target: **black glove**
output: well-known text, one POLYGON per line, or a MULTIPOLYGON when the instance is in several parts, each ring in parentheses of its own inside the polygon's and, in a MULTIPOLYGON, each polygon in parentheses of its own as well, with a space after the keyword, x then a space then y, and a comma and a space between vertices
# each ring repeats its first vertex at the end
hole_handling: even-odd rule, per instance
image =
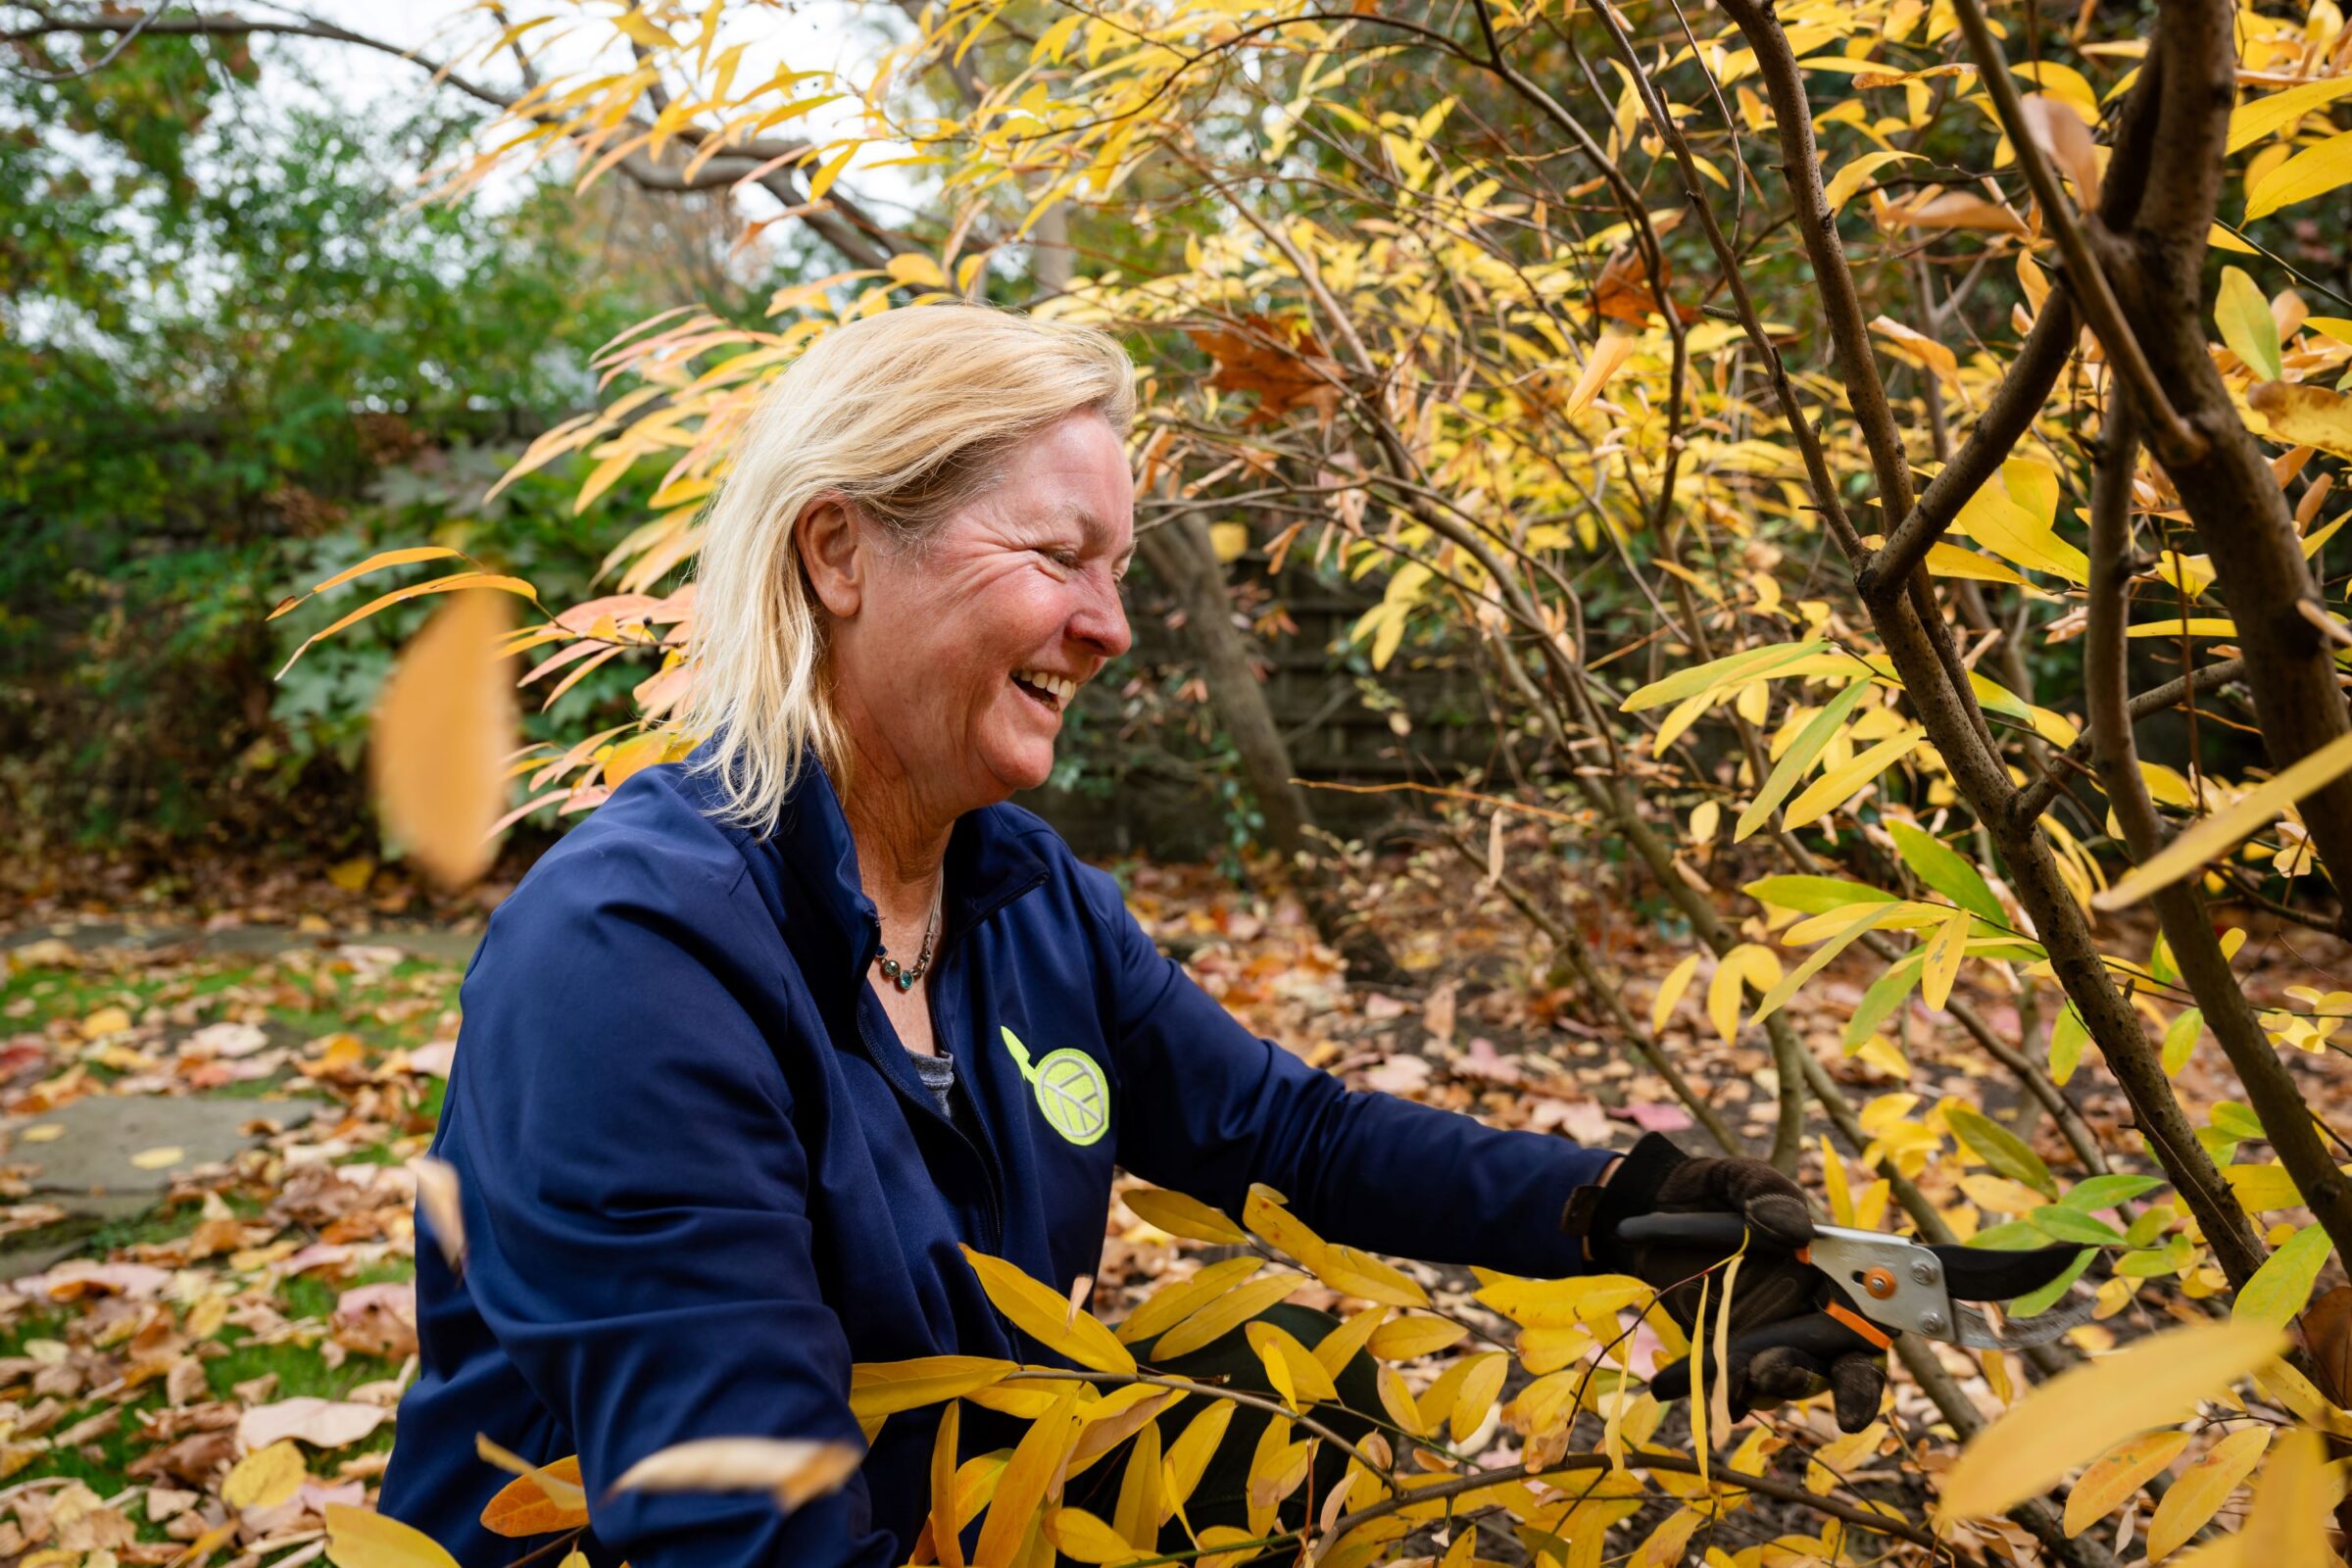
MULTIPOLYGON (((1636 1143, 1581 1217, 1573 1200, 1563 1227, 1585 1233, 1592 1258, 1603 1270, 1633 1276, 1659 1290, 1667 1313, 1689 1333, 1698 1313, 1702 1273, 1731 1254, 1721 1246, 1621 1241, 1615 1231, 1624 1222, 1641 1215, 1729 1213, 1743 1217, 1753 1233, 1732 1293, 1728 1400, 1735 1415, 1832 1389, 1839 1427, 1858 1432, 1876 1417, 1886 1380, 1882 1348, 1822 1308, 1841 1298, 1829 1278, 1794 1255, 1813 1239, 1814 1230, 1802 1190, 1771 1165, 1751 1158, 1690 1157, 1666 1138, 1652 1132, 1636 1143)), ((1683 1398, 1690 1389, 1687 1360, 1661 1370, 1649 1387, 1662 1399, 1683 1398)), ((1707 1288, 1711 1309, 1721 1299, 1722 1269, 1707 1288)), ((1703 1348, 1710 1384, 1719 1374, 1710 1344, 1703 1348)))

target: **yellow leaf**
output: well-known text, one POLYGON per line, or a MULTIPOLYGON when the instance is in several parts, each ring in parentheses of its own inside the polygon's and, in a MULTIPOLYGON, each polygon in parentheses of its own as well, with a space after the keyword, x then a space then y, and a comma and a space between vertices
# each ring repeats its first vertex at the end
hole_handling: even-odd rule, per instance
POLYGON ((330 1502, 323 1509, 330 1558, 337 1568, 459 1568, 456 1558, 416 1529, 368 1509, 330 1502))
POLYGON ((1152 1353, 1156 1360, 1165 1361, 1204 1346, 1291 1295, 1306 1283, 1306 1276, 1285 1271, 1251 1281, 1226 1293, 1195 1312, 1158 1340, 1152 1353))
POLYGON ((2255 142, 2287 127, 2309 114, 2352 92, 2352 73, 2302 84, 2240 105, 2230 116, 2225 152, 2234 154, 2255 142))
POLYGON ((1026 1275, 1013 1264, 960 1244, 960 1250, 995 1306, 1015 1326, 1043 1346, 1093 1370, 1130 1375, 1136 1370, 1134 1357, 1103 1324, 1087 1313, 1070 1311, 1070 1298, 1026 1275))
POLYGON ((144 1170, 164 1169, 179 1163, 185 1158, 184 1150, 176 1145, 147 1149, 129 1156, 129 1162, 137 1168, 144 1170))
POLYGON ((508 603, 503 595, 466 591, 442 607, 403 650, 372 715, 368 767, 377 808, 387 831, 431 877, 449 888, 469 884, 489 868, 497 851, 492 836, 509 801, 506 761, 518 745, 519 723, 512 681, 498 651, 509 624, 508 603))
POLYGON ((1265 1366, 1270 1379, 1294 1408, 1309 1402, 1338 1400, 1338 1395, 1331 1372, 1293 1336, 1274 1324, 1253 1320, 1245 1327, 1246 1339, 1265 1366))
POLYGON ((973 1556, 976 1563, 991 1566, 1016 1562, 1076 1435, 1078 1389, 1074 1386, 1059 1397, 1049 1413, 1035 1422, 1016 1446, 996 1490, 973 1556))
POLYGON ((2248 388, 2247 404, 2265 417, 2269 437, 2282 444, 2310 445, 2339 457, 2352 458, 2352 399, 2324 387, 2269 381, 2248 388))
POLYGON ((2070 1469, 2120 1439, 2177 1418, 2188 1402, 2221 1394, 2236 1379, 2278 1354, 2285 1340, 2278 1330, 2259 1325, 2213 1323, 2165 1332, 2140 1340, 2122 1352, 2071 1369, 2037 1388, 1974 1439, 1943 1482, 1939 1514, 1948 1520, 1992 1514, 2045 1490, 2070 1469))
POLYGON ((2188 1433, 2166 1430, 2128 1440, 2108 1451, 2087 1469, 2069 1494, 2063 1520, 2066 1534, 2071 1539, 2106 1517, 2150 1479, 2167 1468, 2189 1444, 2188 1433))
POLYGON ((1124 1193, 1123 1200, 1139 1218, 1171 1235, 1214 1245, 1247 1245, 1246 1234, 1221 1212, 1186 1195, 1157 1188, 1137 1188, 1124 1193))
POLYGON ((1890 349, 1899 356, 1925 368, 1948 384, 1956 384, 1959 376, 1958 361, 1951 349, 1920 332, 1882 314, 1870 322, 1870 329, 1886 338, 1890 349))
POLYGON ((1369 1348, 1374 1357, 1386 1361, 1408 1361, 1444 1349, 1467 1337, 1469 1331, 1465 1326, 1441 1318, 1425 1316, 1404 1316, 1382 1323, 1370 1334, 1369 1348))
POLYGON ((2330 1466, 2321 1435, 2305 1428, 2287 1431, 2271 1457, 2255 1489, 2241 1532, 2246 1561, 2267 1568, 2328 1568, 2334 1559, 2328 1544, 2328 1516, 2345 1492, 2342 1472, 2330 1466))
POLYGON ((2168 847, 2092 899, 2093 906, 2106 912, 2129 906, 2148 895, 2224 858, 2242 840, 2256 832, 2296 802, 2329 784, 2352 767, 2352 734, 2347 734, 2313 752, 2219 812, 2203 818, 2176 836, 2168 847))
POLYGON ((1509 1357, 1497 1351, 1468 1358, 1467 1368, 1448 1415, 1449 1431, 1456 1445, 1467 1442, 1485 1421, 1501 1388, 1510 1363, 1509 1357))
MULTIPOLYGON (((315 585, 311 591, 313 595, 325 592, 372 571, 397 565, 459 557, 463 553, 453 548, 438 546, 426 546, 396 549, 375 554, 356 565, 336 573, 315 585)), ((274 619, 303 601, 299 598, 290 599, 273 609, 269 618, 274 619)))
POLYGON ((1211 1399, 1207 1407, 1195 1416, 1173 1445, 1169 1446, 1163 1466, 1165 1506, 1171 1512, 1188 1502, 1208 1463, 1222 1442, 1236 1406, 1224 1399, 1211 1399))
POLYGON ((237 1509, 275 1508, 291 1500, 308 1475, 301 1451, 291 1440, 281 1440, 246 1455, 233 1466, 221 1487, 221 1498, 237 1509))
POLYGON ((1053 1508, 1045 1517, 1044 1536, 1061 1555, 1089 1564, 1108 1564, 1146 1555, 1099 1517, 1075 1507, 1053 1508))
POLYGON ((1699 955, 1694 953, 1688 956, 1672 968, 1661 983, 1651 1007, 1651 1022, 1653 1033, 1662 1031, 1668 1018, 1687 990, 1699 964, 1699 955))
POLYGON ((948 288, 947 276, 937 261, 925 254, 907 253, 891 257, 884 269, 894 280, 905 285, 929 288, 948 288))
POLYGON ((1562 411, 1563 416, 1575 415, 1592 402, 1621 368, 1636 345, 1632 336, 1608 330, 1597 341, 1562 411))
POLYGON ((2262 1425, 2231 1433, 2191 1465, 2175 1482, 2157 1507, 2148 1529, 2146 1548, 2149 1563, 2159 1562, 2201 1529, 2256 1465, 2270 1443, 2271 1429, 2262 1425))
POLYGON ((1362 1352, 1371 1336, 1388 1316, 1389 1308, 1384 1305, 1374 1305, 1358 1311, 1322 1336, 1312 1348, 1314 1358, 1332 1378, 1336 1379, 1355 1356, 1362 1352))
POLYGON ((1768 949, 1756 944, 1743 944, 1723 955, 1709 983, 1707 1010, 1710 1021, 1727 1044, 1736 1038, 1740 1025, 1744 984, 1753 983, 1759 991, 1768 991, 1781 979, 1781 965, 1777 956, 1768 949))
POLYGON ((1784 817, 1785 826, 1793 829, 1809 825, 1849 801, 1865 786, 1900 760, 1925 738, 1924 731, 1911 728, 1880 742, 1837 767, 1828 769, 1789 804, 1784 817))
POLYGON ((1227 521, 1211 524, 1209 528, 1213 554, 1220 564, 1229 564, 1239 559, 1248 551, 1250 542, 1250 531, 1245 523, 1227 521))
POLYGON ((2264 381, 2276 381, 2283 374, 2278 328, 2266 296, 2246 271, 2234 267, 2224 268, 2216 305, 2216 322, 2226 347, 2264 381))
POLYGON ((79 1031, 84 1041, 94 1041, 108 1036, 124 1032, 133 1027, 134 1020, 128 1010, 119 1005, 109 1005, 94 1010, 81 1020, 79 1031))
POLYGON ((955 1355, 942 1355, 892 1362, 855 1364, 852 1369, 850 1400, 853 1414, 861 1420, 937 1403, 994 1384, 1019 1368, 1010 1360, 955 1355))
POLYGON ((1921 979, 1922 1000, 1931 1010, 1939 1011, 1945 1007, 1965 955, 1971 918, 1965 911, 1957 911, 1942 923, 1929 943, 1921 979))
POLYGON ((1120 1324, 1115 1333, 1122 1343, 1131 1344, 1152 1337, 1171 1328, 1256 1272, 1263 1264, 1255 1256, 1241 1256, 1209 1264, 1188 1279, 1163 1285, 1142 1302, 1120 1324))
POLYGON ((1898 162, 1917 161, 1919 154, 1894 151, 1877 151, 1860 156, 1842 167, 1827 183, 1825 191, 1829 211, 1835 216, 1883 167, 1898 162))
POLYGON ((1158 1528, 1170 1511, 1165 1504, 1166 1470, 1163 1460, 1160 1429, 1155 1421, 1140 1430, 1122 1477, 1110 1526, 1122 1539, 1149 1547, 1156 1542, 1158 1528))
POLYGON ((2248 194, 2245 220, 2248 223, 2285 207, 2330 192, 2352 181, 2352 131, 2330 137, 2298 153, 2258 179, 2248 194))

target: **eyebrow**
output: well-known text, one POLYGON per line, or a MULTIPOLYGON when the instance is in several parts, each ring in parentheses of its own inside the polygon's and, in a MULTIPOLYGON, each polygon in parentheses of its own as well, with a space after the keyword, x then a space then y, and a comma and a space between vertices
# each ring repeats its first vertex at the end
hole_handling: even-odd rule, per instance
MULTIPOLYGON (((1055 509, 1050 519, 1054 524, 1072 523, 1079 527, 1082 533, 1095 537, 1107 536, 1111 531, 1102 518, 1081 503, 1065 502, 1055 509)), ((1132 543, 1117 559, 1122 565, 1132 561, 1137 553, 1136 546, 1132 543)))

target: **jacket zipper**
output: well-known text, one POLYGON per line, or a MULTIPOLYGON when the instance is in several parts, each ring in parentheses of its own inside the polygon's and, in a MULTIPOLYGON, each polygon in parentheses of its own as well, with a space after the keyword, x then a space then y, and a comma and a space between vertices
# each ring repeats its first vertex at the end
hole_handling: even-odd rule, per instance
MULTIPOLYGON (((976 1155, 985 1175, 987 1251, 992 1255, 1002 1255, 1004 1243, 1003 1173, 986 1135, 986 1125, 968 1082, 963 1090, 974 1110, 974 1120, 982 1135, 976 1142, 926 1095, 918 1102, 918 1110, 941 1122, 976 1155)), ((852 1002, 860 1040, 875 1064, 905 1099, 908 1093, 884 1063, 882 1050, 872 1036, 863 1004, 866 987, 862 981, 852 1002)), ((945 959, 944 945, 939 957, 945 959)))

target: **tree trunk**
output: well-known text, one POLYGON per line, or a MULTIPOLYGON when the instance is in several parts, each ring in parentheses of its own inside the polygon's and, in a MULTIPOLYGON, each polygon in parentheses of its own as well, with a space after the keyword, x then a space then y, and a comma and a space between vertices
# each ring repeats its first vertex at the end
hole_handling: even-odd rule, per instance
POLYGON ((1187 636, 1217 718, 1235 745, 1244 780, 1261 811, 1263 840, 1294 877, 1320 934, 1341 951, 1360 979, 1400 979, 1401 970, 1377 934, 1351 916, 1344 901, 1334 895, 1311 834, 1315 819, 1304 794, 1294 781, 1295 767, 1272 709, 1250 662, 1248 639, 1234 623, 1230 594, 1205 524, 1188 514, 1138 534, 1138 549, 1184 612, 1187 636))

